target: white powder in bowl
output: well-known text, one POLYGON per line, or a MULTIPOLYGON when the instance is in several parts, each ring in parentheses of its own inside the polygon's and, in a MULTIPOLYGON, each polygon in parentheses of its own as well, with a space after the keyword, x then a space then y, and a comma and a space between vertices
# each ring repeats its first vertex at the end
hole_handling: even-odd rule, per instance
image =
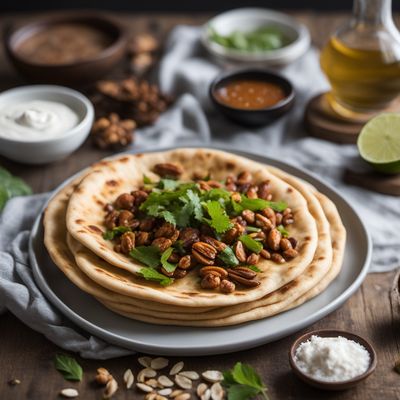
POLYGON ((296 350, 294 360, 299 369, 304 373, 319 380, 336 382, 337 381, 343 381, 351 379, 364 373, 368 368, 370 364, 370 354, 362 345, 354 341, 341 336, 335 337, 321 337, 313 335, 309 340, 300 344, 296 350))

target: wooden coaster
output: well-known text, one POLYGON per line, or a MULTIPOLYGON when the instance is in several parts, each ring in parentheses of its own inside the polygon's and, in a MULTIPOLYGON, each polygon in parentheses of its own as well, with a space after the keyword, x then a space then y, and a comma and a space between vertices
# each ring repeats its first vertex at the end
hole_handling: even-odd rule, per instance
POLYGON ((400 196, 400 174, 394 175, 386 175, 376 172, 357 172, 347 169, 344 174, 344 181, 347 183, 365 188, 366 189, 385 194, 395 196, 400 196))
POLYGON ((356 143, 357 137, 360 131, 365 123, 346 120, 337 115, 331 109, 326 99, 325 94, 327 93, 321 93, 310 100, 305 110, 304 121, 307 131, 313 136, 318 138, 343 144, 352 144, 356 143))

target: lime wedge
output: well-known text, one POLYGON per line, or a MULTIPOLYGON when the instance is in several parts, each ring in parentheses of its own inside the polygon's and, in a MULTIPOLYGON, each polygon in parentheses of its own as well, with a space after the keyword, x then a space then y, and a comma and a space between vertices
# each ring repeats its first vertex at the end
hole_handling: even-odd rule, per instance
POLYGON ((384 113, 371 119, 362 129, 358 138, 357 144, 361 157, 368 162, 379 171, 387 173, 400 173, 400 113, 384 113))

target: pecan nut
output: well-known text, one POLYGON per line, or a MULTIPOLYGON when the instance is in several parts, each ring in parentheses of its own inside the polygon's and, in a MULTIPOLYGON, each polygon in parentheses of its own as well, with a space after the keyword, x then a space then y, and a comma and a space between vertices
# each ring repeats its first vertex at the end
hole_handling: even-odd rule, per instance
POLYGON ((246 193, 246 196, 251 199, 255 199, 258 198, 258 187, 254 185, 251 185, 248 189, 246 193))
POLYGON ((291 240, 285 239, 287 238, 282 238, 280 242, 280 248, 282 251, 286 251, 287 250, 292 249, 292 245, 290 241, 291 240))
POLYGON ((224 293, 230 293, 234 292, 236 287, 234 283, 226 279, 223 279, 220 284, 220 291, 224 293))
POLYGON ((163 252, 172 245, 172 241, 170 239, 162 237, 158 238, 157 238, 152 241, 152 246, 154 246, 158 248, 161 253, 163 252))
POLYGON ((116 200, 115 203, 116 208, 130 210, 133 208, 135 199, 134 196, 128 193, 124 193, 120 195, 119 195, 116 200))
POLYGON ((148 197, 148 193, 143 190, 136 190, 131 192, 135 199, 135 206, 139 207, 147 198, 148 197))
POLYGON ((258 197, 265 200, 269 200, 270 185, 270 181, 268 180, 261 182, 258 187, 258 197))
POLYGON ((178 263, 178 267, 181 269, 189 269, 192 265, 192 260, 190 255, 185 255, 180 259, 178 263))
MULTIPOLYGON (((171 238, 176 235, 177 231, 177 230, 175 227, 175 226, 168 222, 164 222, 155 232, 155 238, 162 237, 171 238)), ((179 231, 178 234, 179 236, 179 231)))
POLYGON ((269 218, 257 213, 255 216, 256 222, 255 221, 256 226, 257 226, 265 230, 270 230, 274 228, 274 226, 269 218))
POLYGON ((206 235, 202 235, 201 238, 202 241, 210 245, 215 248, 218 252, 223 251, 227 246, 226 244, 216 239, 206 235))
POLYGON ((250 265, 255 265, 259 262, 260 256, 258 254, 254 253, 251 253, 247 258, 246 262, 250 265))
POLYGON ((282 236, 279 230, 275 229, 272 229, 269 233, 268 235, 267 242, 270 249, 274 251, 278 251, 280 248, 280 244, 282 237, 282 236))
POLYGON ((148 232, 140 231, 135 233, 136 241, 136 245, 140 246, 149 245, 151 241, 151 234, 148 232))
POLYGON ((249 287, 256 287, 260 285, 260 281, 253 279, 247 279, 237 274, 233 271, 228 271, 229 276, 230 280, 231 280, 244 286, 249 287))
POLYGON ((242 217, 250 224, 254 224, 255 220, 255 213, 252 211, 247 209, 242 211, 242 217))
POLYGON ((120 249, 122 253, 127 254, 135 247, 135 234, 132 232, 126 232, 121 236, 120 249))
POLYGON ((282 264, 286 262, 286 261, 282 255, 278 253, 272 253, 271 256, 271 260, 277 263, 282 264))
POLYGON ((247 256, 243 245, 241 241, 238 241, 234 244, 233 249, 235 254, 238 260, 243 263, 246 262, 247 256))
POLYGON ((277 222, 275 211, 272 208, 268 207, 262 210, 262 214, 270 220, 273 226, 276 226, 276 222, 277 222))
POLYGON ((233 269, 233 271, 234 273, 244 278, 249 279, 254 279, 257 275, 257 273, 249 268, 245 267, 237 267, 233 269))
POLYGON ((205 265, 209 265, 213 263, 214 260, 212 260, 202 255, 202 254, 195 250, 192 250, 192 254, 193 258, 201 264, 205 265))
POLYGON ((271 256, 270 251, 269 253, 266 249, 262 249, 259 254, 261 254, 259 255, 265 259, 271 259, 271 256))
POLYGON ((107 228, 108 229, 112 229, 116 227, 117 225, 117 221, 119 216, 119 212, 115 210, 113 210, 107 214, 105 218, 105 224, 107 228))
POLYGON ((192 245, 200 240, 200 233, 198 229, 188 227, 181 230, 179 234, 179 240, 181 240, 182 244, 183 247, 187 249, 191 247, 192 245))
POLYGON ((127 210, 122 210, 119 215, 118 220, 118 224, 121 226, 131 227, 135 222, 133 213, 127 210))
POLYGON ((200 276, 203 277, 209 274, 216 274, 222 278, 224 278, 223 279, 228 277, 228 273, 227 270, 221 267, 215 266, 204 266, 206 267, 202 267, 199 272, 200 276))
POLYGON ((211 245, 205 242, 199 242, 193 243, 192 249, 209 259, 214 260, 217 254, 217 250, 211 245))
POLYGON ((187 275, 187 270, 179 268, 176 268, 173 274, 173 277, 177 279, 181 279, 187 275))
POLYGON ((288 249, 283 252, 283 256, 286 258, 291 259, 297 257, 298 253, 298 251, 292 248, 288 249))
POLYGON ((176 164, 170 163, 159 163, 154 166, 154 172, 158 175, 164 178, 170 177, 174 178, 178 178, 182 175, 183 171, 182 167, 176 164))
POLYGON ((140 221, 139 226, 139 230, 147 232, 150 232, 154 228, 156 221, 154 217, 146 217, 140 221))
POLYGON ((219 287, 220 286, 221 280, 219 276, 214 274, 209 274, 205 276, 204 276, 201 282, 201 287, 204 289, 215 289, 219 287))
POLYGON ((237 178, 237 182, 236 183, 240 185, 247 184, 245 183, 250 183, 252 180, 252 174, 248 171, 244 171, 240 173, 239 174, 237 178))

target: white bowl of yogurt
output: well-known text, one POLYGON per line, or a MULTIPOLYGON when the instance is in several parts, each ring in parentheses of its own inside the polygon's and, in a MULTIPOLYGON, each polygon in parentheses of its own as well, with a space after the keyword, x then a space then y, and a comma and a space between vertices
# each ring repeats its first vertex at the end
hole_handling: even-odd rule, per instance
POLYGON ((12 160, 27 164, 43 164, 61 160, 73 152, 82 144, 89 134, 93 123, 94 115, 93 105, 88 98, 79 92, 65 87, 53 85, 33 85, 15 88, 0 93, 0 154, 12 160))

